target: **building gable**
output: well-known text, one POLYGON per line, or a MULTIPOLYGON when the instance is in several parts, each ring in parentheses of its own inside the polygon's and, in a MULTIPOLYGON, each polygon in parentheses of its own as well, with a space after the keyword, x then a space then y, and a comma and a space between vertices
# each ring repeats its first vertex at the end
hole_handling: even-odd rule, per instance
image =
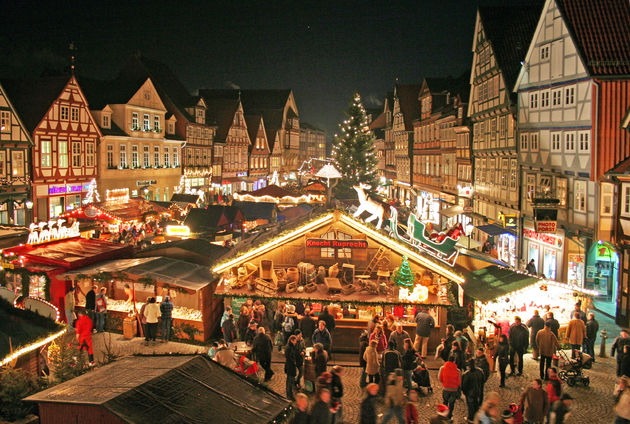
POLYGON ((166 108, 150 78, 148 78, 137 91, 136 91, 126 104, 130 105, 149 108, 166 112, 166 108))
POLYGON ((0 131, 0 142, 21 143, 32 145, 32 140, 28 131, 16 111, 13 105, 8 97, 4 88, 0 84, 0 109, 2 112, 2 119, 0 131))

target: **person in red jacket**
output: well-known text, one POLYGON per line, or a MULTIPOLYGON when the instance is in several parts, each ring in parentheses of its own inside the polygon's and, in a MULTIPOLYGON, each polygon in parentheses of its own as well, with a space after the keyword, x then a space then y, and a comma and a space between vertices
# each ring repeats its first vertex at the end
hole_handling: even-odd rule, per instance
POLYGON ((77 339, 79 346, 80 351, 84 349, 88 351, 90 366, 94 365, 92 338, 93 321, 86 315, 84 311, 80 311, 79 316, 75 324, 76 333, 77 339))
POLYGON ((448 360, 440 369, 438 374, 438 378, 443 387, 443 401, 449 407, 448 419, 452 418, 455 401, 460 397, 461 379, 461 375, 455 363, 455 356, 450 356, 448 360))

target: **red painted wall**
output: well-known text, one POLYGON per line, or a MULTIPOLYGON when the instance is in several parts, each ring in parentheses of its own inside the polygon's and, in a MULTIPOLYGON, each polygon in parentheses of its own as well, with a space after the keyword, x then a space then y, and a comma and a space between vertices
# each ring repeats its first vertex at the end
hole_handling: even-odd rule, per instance
POLYGON ((630 156, 630 133, 620 127, 623 118, 630 107, 630 78, 623 80, 596 80, 599 87, 594 86, 595 92, 593 98, 597 97, 597 108, 593 107, 594 122, 596 122, 596 133, 592 138, 597 141, 597 169, 592 174, 599 180, 602 175, 626 158, 630 156))

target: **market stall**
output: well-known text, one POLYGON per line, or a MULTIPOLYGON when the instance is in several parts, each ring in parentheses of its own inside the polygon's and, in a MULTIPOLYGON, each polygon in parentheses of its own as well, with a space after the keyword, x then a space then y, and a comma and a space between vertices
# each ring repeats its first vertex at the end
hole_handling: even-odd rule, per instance
POLYGON ((311 308, 317 315, 324 305, 337 317, 337 324, 333 334, 333 349, 339 351, 354 351, 358 349, 358 337, 374 314, 392 313, 405 323, 409 332, 416 326, 413 320, 415 310, 419 307, 426 309, 435 317, 436 325, 431 337, 430 346, 438 345, 446 323, 446 308, 456 302, 450 294, 451 283, 462 284, 465 279, 451 268, 392 239, 340 211, 324 213, 309 219, 298 219, 281 229, 271 230, 258 237, 256 243, 235 251, 212 270, 221 276, 215 295, 233 300, 237 305, 247 298, 294 303, 300 302, 311 308), (391 278, 396 272, 409 278, 391 278))
POLYGON ((82 291, 86 290, 94 284, 106 287, 108 295, 108 325, 121 331, 125 319, 132 319, 138 312, 148 297, 155 297, 158 304, 167 294, 175 306, 172 312, 174 335, 179 338, 206 341, 210 338, 213 327, 220 313, 220 302, 213 299, 214 277, 207 267, 172 258, 154 257, 127 259, 108 261, 65 273, 64 277, 73 280, 74 284, 82 291))
POLYGON ((240 192, 234 194, 234 200, 245 202, 268 203, 276 203, 280 209, 291 207, 304 203, 308 204, 317 203, 325 203, 326 199, 326 195, 320 192, 313 191, 304 193, 298 193, 285 187, 281 187, 272 184, 255 191, 249 192, 240 192))
POLYGON ((565 284, 539 278, 503 267, 494 265, 471 272, 466 273, 465 297, 470 299, 473 316, 473 326, 477 332, 485 328, 486 334, 492 336, 495 332, 495 328, 492 322, 496 323, 507 320, 510 324, 514 322, 514 317, 519 316, 525 322, 534 315, 534 311, 538 310, 541 316, 550 311, 559 322, 561 327, 561 336, 570 319, 576 303, 580 300, 583 306, 589 305, 593 296, 598 294, 594 291, 586 290, 565 284))

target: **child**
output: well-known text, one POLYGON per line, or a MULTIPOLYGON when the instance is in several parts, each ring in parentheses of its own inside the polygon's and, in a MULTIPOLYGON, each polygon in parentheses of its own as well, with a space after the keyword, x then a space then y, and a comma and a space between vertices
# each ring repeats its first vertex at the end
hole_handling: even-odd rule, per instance
POLYGON ((406 424, 419 424, 419 418, 418 411, 416 406, 418 398, 418 392, 415 390, 410 390, 408 394, 408 402, 405 409, 405 420, 406 424))

